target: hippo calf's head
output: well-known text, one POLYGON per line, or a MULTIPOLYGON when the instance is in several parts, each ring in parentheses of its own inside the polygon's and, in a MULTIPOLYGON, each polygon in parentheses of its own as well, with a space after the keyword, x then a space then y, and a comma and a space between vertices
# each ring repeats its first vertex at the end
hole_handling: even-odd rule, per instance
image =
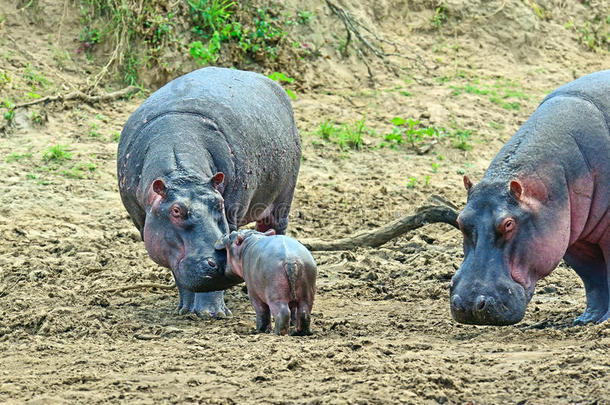
POLYGON ((225 235, 216 242, 215 248, 219 250, 226 250, 227 261, 225 273, 227 278, 238 277, 243 278, 243 270, 242 266, 243 262, 243 255, 246 244, 248 244, 243 242, 254 236, 258 236, 262 237, 275 235, 275 229, 270 229, 263 233, 252 230, 235 231, 225 235))
POLYGON ((146 248, 151 258, 160 265, 171 268, 178 285, 191 291, 202 292, 224 289, 240 281, 225 278, 226 256, 214 248, 214 242, 229 230, 225 215, 223 199, 218 189, 224 181, 224 173, 218 173, 206 182, 195 179, 176 178, 172 179, 156 179, 147 192, 148 207, 143 234, 146 248))
POLYGON ((487 325, 505 325, 517 323, 523 318, 527 306, 532 296, 537 280, 549 274, 561 260, 569 239, 569 224, 564 224, 557 215, 558 211, 549 198, 548 191, 542 183, 517 181, 503 182, 499 181, 491 182, 485 180, 475 186, 465 176, 464 183, 468 192, 468 203, 457 219, 463 235, 464 261, 452 280, 450 288, 450 305, 453 318, 461 323, 487 325))

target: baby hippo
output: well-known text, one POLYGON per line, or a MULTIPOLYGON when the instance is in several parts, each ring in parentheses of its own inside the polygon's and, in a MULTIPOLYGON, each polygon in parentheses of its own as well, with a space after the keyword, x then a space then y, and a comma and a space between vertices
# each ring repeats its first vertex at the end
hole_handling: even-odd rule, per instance
POLYGON ((291 322, 296 324, 295 335, 310 335, 310 316, 313 304, 317 271, 316 264, 308 249, 296 240, 288 236, 278 235, 272 229, 264 233, 251 230, 243 231, 234 231, 222 237, 216 244, 216 250, 226 248, 227 254, 226 276, 241 276, 246 283, 250 300, 255 309, 257 320, 257 331, 264 332, 271 329, 270 311, 275 321, 275 333, 283 335, 288 333, 291 322))

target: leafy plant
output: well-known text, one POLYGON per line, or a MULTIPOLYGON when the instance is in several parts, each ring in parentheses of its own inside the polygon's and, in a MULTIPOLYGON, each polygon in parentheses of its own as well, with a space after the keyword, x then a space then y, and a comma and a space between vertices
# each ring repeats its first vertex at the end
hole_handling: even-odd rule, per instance
POLYGON ((308 10, 297 11, 298 22, 301 24, 308 24, 313 16, 314 16, 313 12, 307 11, 308 10))
POLYGON ((67 151, 68 146, 57 144, 46 150, 43 154, 43 161, 52 161, 57 163, 61 163, 67 160, 70 160, 72 156, 70 152, 67 151))
POLYGON ((408 181, 406 187, 409 188, 414 188, 417 186, 418 182, 418 181, 416 177, 411 176, 408 181))
MULTIPOLYGON (((279 72, 274 72, 267 77, 281 84, 282 82, 293 83, 295 79, 287 76, 286 74, 279 72)), ((288 89, 284 89, 289 97, 294 100, 295 98, 296 100, 296 95, 292 90, 288 89)))
POLYGON ((471 130, 457 130, 452 135, 453 139, 453 143, 456 148, 462 150, 467 151, 471 149, 471 145, 468 141, 471 135, 471 130))
POLYGON ((337 128, 332 120, 326 120, 320 124, 317 134, 323 139, 339 145, 343 149, 360 149, 363 145, 363 134, 371 130, 365 126, 365 118, 362 118, 352 125, 344 124, 337 128))
POLYGON ((407 119, 406 120, 400 117, 396 117, 391 121, 394 125, 392 132, 384 136, 385 140, 391 143, 400 144, 407 142, 411 147, 415 148, 417 144, 421 143, 426 137, 438 136, 438 131, 434 128, 430 127, 419 128, 421 123, 419 120, 407 119))
POLYGON ((432 24, 436 29, 440 29, 445 22, 447 21, 446 6, 444 3, 435 9, 435 13, 433 16, 432 20, 432 24))

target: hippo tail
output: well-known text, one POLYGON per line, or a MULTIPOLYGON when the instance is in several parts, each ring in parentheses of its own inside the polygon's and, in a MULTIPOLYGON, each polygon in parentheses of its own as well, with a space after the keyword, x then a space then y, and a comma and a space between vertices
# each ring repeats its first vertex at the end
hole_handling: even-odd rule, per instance
POLYGON ((294 261, 284 262, 284 268, 286 275, 288 279, 292 297, 293 301, 297 299, 296 294, 296 282, 299 275, 300 267, 298 263, 294 261))

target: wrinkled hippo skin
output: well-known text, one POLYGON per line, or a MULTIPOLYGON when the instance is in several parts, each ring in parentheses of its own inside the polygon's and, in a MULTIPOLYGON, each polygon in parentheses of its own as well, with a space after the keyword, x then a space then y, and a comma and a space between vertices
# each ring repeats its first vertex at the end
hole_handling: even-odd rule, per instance
POLYGON ((222 290, 241 281, 239 277, 227 277, 225 270, 226 254, 214 249, 214 243, 223 235, 247 223, 256 221, 258 230, 275 229, 280 235, 286 232, 289 211, 300 164, 301 146, 289 98, 281 87, 267 77, 251 72, 210 67, 195 71, 174 80, 151 95, 129 118, 121 133, 117 164, 120 194, 124 205, 141 234, 150 257, 157 263, 172 270, 180 295, 180 311, 221 317, 230 314, 224 303, 222 290))
POLYGON ((317 269, 315 262, 308 249, 292 237, 276 235, 272 229, 264 233, 253 231, 245 231, 233 232, 219 240, 216 247, 227 251, 227 260, 226 273, 245 279, 250 300, 255 309, 257 321, 257 331, 264 332, 271 329, 271 314, 273 314, 276 334, 288 334, 291 321, 295 324, 294 335, 311 335, 310 325, 311 313, 315 294, 317 269))
POLYGON ((466 176, 463 181, 468 192, 467 204, 457 219, 464 236, 464 262, 451 281, 450 302, 452 315, 459 323, 501 325, 513 324, 520 321, 533 294, 536 282, 550 273, 563 258, 583 280, 587 302, 586 311, 575 320, 575 324, 600 323, 609 318, 610 293, 610 69, 585 76, 561 87, 549 94, 530 117, 493 160, 480 183, 473 185, 466 176))

